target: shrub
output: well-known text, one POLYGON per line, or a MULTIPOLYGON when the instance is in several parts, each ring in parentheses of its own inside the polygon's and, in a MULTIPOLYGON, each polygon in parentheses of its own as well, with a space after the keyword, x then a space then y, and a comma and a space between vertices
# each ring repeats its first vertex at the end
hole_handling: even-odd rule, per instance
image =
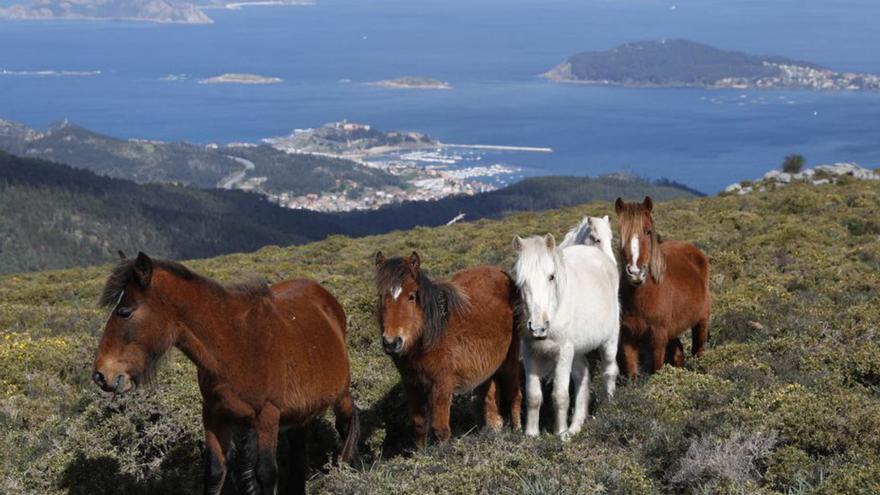
POLYGON ((790 154, 785 157, 782 164, 782 171, 786 173, 794 174, 799 173, 802 169, 806 161, 802 155, 798 154, 790 154))

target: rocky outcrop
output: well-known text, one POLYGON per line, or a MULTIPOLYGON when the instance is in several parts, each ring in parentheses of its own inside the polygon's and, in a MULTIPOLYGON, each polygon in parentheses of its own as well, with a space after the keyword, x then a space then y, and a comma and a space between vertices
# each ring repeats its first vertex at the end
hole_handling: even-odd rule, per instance
POLYGON ((737 194, 741 195, 753 192, 763 192, 770 186, 780 187, 797 182, 806 182, 818 185, 836 183, 843 177, 848 177, 859 180, 880 180, 880 169, 871 170, 854 163, 836 163, 817 166, 811 169, 809 168, 795 174, 774 170, 768 171, 763 177, 754 181, 744 181, 727 186, 722 193, 729 194, 737 194))

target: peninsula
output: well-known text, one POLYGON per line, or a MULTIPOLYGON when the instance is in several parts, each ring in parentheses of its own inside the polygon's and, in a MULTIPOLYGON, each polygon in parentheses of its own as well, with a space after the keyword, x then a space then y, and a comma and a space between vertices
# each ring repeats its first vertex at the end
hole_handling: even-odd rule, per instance
POLYGON ((221 75, 199 80, 199 84, 277 84, 283 82, 283 79, 276 77, 270 77, 252 74, 240 73, 226 73, 221 75))
POLYGON ((606 51, 583 52, 572 56, 542 76, 556 82, 635 87, 690 87, 714 89, 726 88, 745 89, 793 89, 839 91, 880 90, 880 75, 836 71, 811 63, 775 56, 756 56, 734 51, 727 51, 692 41, 678 39, 627 43, 606 51))
POLYGON ((425 77, 413 77, 409 76, 394 79, 377 81, 368 84, 374 86, 395 89, 438 89, 445 90, 452 89, 452 85, 447 82, 425 77))

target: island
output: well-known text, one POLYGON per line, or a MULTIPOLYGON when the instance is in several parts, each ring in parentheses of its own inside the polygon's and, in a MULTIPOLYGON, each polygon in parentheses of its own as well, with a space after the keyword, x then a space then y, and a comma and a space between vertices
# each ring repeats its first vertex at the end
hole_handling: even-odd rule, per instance
POLYGON ((283 82, 283 79, 276 77, 270 77, 253 74, 239 73, 226 73, 218 76, 202 79, 199 80, 199 84, 249 84, 253 85, 260 84, 277 84, 283 82))
POLYGON ((374 86, 395 89, 438 89, 445 90, 452 89, 452 85, 447 82, 425 77, 418 77, 408 76, 394 79, 377 81, 367 84, 374 86))
POLYGON ((727 51, 689 40, 676 39, 627 43, 606 51, 583 52, 572 56, 542 75, 554 82, 635 87, 689 87, 713 89, 725 88, 746 89, 792 89, 837 91, 880 90, 880 79, 878 75, 836 71, 811 63, 775 56, 758 56, 735 51, 727 51))

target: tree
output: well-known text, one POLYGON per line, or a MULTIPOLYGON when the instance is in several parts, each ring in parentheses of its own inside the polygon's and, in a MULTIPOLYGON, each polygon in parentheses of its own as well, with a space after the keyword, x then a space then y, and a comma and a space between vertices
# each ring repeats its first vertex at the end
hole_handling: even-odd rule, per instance
POLYGON ((786 156, 783 162, 782 167, 782 171, 787 173, 794 174, 799 173, 802 169, 806 161, 802 155, 798 154, 791 154, 786 156))

